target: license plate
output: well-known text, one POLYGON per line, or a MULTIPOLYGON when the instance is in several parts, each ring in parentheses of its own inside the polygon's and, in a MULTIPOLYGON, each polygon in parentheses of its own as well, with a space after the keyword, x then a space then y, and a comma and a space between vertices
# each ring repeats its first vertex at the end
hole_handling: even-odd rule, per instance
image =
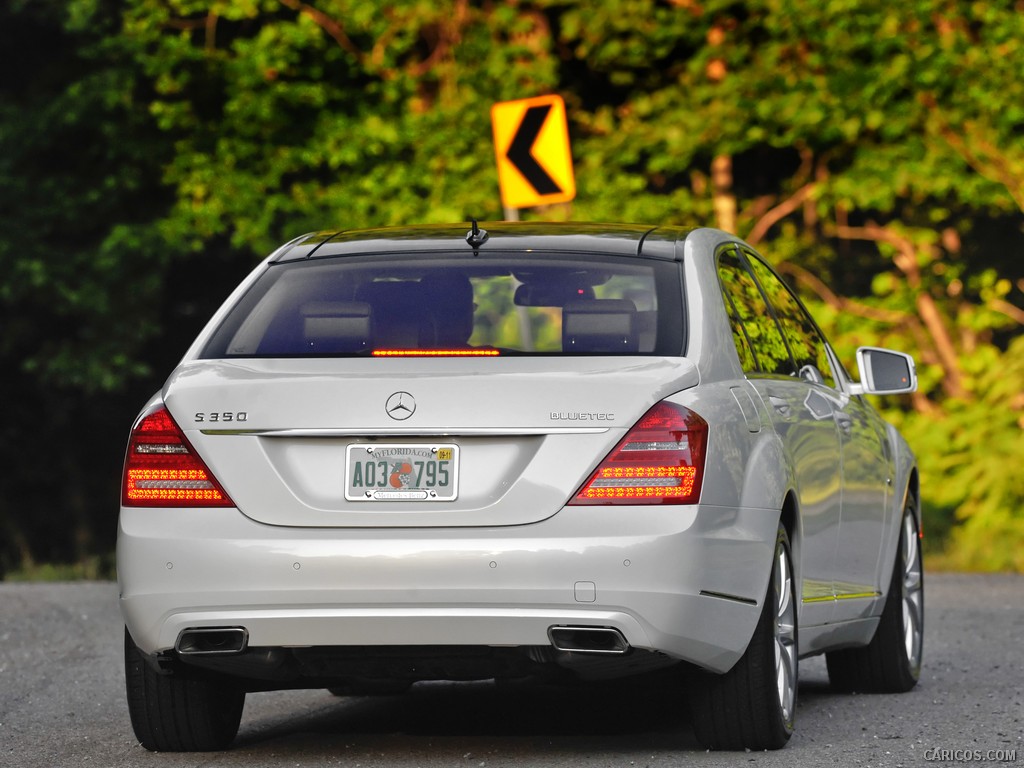
POLYGON ((458 446, 451 444, 376 444, 352 444, 348 446, 346 465, 346 499, 353 501, 451 501, 458 497, 458 446))

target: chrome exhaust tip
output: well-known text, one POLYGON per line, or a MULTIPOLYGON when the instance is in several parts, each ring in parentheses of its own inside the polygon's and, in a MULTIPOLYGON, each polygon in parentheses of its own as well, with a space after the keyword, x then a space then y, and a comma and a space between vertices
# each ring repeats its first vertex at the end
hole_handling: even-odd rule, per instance
POLYGON ((582 653, 620 655, 627 653, 630 649, 629 643, 618 629, 606 627, 568 626, 553 626, 548 629, 548 637, 553 647, 560 651, 582 653))
POLYGON ((175 645, 175 650, 182 655, 212 655, 241 653, 246 648, 248 640, 248 633, 246 629, 241 627, 205 627, 185 629, 181 632, 175 645))

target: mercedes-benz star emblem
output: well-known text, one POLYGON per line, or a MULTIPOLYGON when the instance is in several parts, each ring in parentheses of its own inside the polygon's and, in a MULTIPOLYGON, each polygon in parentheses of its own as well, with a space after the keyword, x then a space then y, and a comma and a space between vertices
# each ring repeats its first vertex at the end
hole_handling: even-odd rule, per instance
POLYGON ((415 400, 411 394, 402 390, 391 395, 387 400, 385 406, 386 413, 393 419, 398 420, 405 420, 412 416, 416 408, 416 404, 415 400))

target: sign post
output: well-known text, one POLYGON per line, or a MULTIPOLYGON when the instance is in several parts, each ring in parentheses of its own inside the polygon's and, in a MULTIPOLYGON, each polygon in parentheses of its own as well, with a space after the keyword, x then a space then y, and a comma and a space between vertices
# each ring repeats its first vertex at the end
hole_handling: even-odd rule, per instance
POLYGON ((493 104, 491 110, 492 126, 501 197, 507 219, 517 219, 520 208, 566 202, 574 199, 576 192, 564 100, 557 94, 493 104))

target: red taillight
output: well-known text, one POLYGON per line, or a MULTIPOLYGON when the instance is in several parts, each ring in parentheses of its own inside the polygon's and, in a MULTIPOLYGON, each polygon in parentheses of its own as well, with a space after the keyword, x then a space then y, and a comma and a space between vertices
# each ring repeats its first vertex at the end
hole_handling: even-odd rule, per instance
POLYGON ((218 507, 234 505, 207 467, 194 451, 166 409, 161 407, 142 418, 132 431, 127 452, 122 487, 122 505, 140 507, 218 507))
POLYGON ((649 410, 604 460, 569 504, 578 505, 617 504, 682 504, 697 503, 700 495, 708 433, 707 423, 695 413, 684 407, 662 401, 649 410))

